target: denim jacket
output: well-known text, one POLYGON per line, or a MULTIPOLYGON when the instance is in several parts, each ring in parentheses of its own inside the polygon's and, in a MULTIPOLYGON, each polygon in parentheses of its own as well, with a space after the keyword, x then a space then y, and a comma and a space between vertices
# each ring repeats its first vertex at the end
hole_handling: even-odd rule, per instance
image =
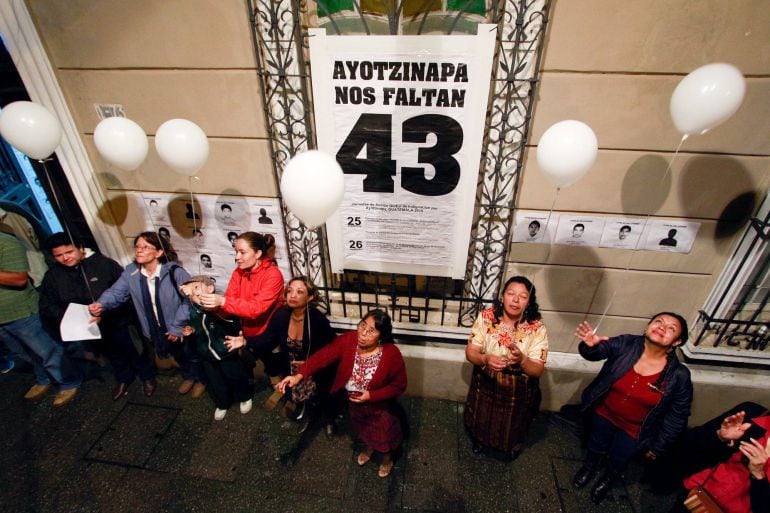
MULTIPOLYGON (((161 267, 158 292, 161 307, 168 332, 178 337, 182 337, 182 328, 187 324, 190 313, 189 302, 174 285, 169 275, 169 269, 174 268, 174 277, 177 287, 187 281, 191 277, 185 269, 176 264, 164 263, 161 267)), ((97 302, 101 304, 105 310, 111 310, 124 303, 131 297, 137 313, 143 335, 151 339, 148 317, 144 311, 141 287, 141 280, 146 279, 136 263, 130 263, 118 280, 100 296, 97 302)))
MULTIPOLYGON (((663 377, 661 401, 652 408, 642 423, 638 443, 642 451, 651 450, 658 456, 666 451, 686 428, 692 402, 693 392, 689 369, 673 356, 671 364, 663 377)), ((606 360, 597 376, 582 393, 582 410, 586 411, 597 404, 605 395, 614 383, 629 371, 641 357, 644 349, 644 337, 639 335, 622 335, 608 339, 592 347, 581 342, 578 348, 581 355, 586 359, 591 361, 606 360)))

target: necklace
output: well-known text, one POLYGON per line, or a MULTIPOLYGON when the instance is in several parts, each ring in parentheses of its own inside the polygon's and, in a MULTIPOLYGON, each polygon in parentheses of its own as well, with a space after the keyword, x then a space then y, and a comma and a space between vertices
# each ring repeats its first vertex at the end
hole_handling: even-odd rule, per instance
POLYGON ((296 316, 292 314, 290 319, 296 322, 300 322, 304 320, 304 315, 296 316))

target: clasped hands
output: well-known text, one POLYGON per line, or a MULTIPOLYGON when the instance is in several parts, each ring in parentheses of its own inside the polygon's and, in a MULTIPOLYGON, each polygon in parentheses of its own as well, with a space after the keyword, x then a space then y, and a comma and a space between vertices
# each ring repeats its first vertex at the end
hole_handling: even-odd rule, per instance
POLYGON ((524 356, 522 352, 515 342, 508 345, 509 355, 505 356, 506 357, 489 354, 482 355, 483 366, 487 367, 494 371, 499 372, 511 365, 520 365, 524 356))

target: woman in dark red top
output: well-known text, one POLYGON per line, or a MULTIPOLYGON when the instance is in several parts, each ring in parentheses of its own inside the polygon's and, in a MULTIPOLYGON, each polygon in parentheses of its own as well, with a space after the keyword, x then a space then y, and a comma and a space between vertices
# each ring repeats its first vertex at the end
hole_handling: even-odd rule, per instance
POLYGON ((305 377, 310 376, 329 365, 338 361, 337 371, 331 389, 332 393, 344 389, 348 392, 351 423, 356 434, 365 443, 365 448, 358 456, 357 461, 362 467, 370 460, 375 451, 382 455, 377 475, 384 478, 389 475, 393 466, 392 452, 400 446, 403 437, 400 422, 393 408, 395 399, 406 390, 407 378, 404 361, 399 350, 392 342, 392 325, 388 314, 382 310, 372 310, 366 314, 359 324, 356 332, 348 332, 338 337, 330 344, 309 357, 297 373, 282 380, 278 387, 284 394, 287 387, 294 387, 305 377))

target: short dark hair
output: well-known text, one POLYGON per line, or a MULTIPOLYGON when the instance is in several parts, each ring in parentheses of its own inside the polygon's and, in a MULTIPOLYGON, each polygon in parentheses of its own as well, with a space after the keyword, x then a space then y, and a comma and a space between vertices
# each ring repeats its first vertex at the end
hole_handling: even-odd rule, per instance
POLYGON ((223 203, 220 208, 221 211, 223 211, 226 209, 232 211, 232 207, 229 204, 223 203))
POLYGON ((623 225, 622 227, 621 225, 620 231, 626 231, 630 232, 632 230, 630 226, 628 225, 623 225))
POLYGON ((375 309, 367 312, 360 322, 365 322, 368 318, 373 318, 375 328, 380 334, 380 342, 393 342, 392 331, 392 323, 387 311, 380 309, 375 309))
POLYGON ((573 230, 578 228, 579 227, 585 229, 585 228, 584 224, 580 223, 578 223, 573 226, 573 230))
POLYGON ((44 242, 43 246, 47 251, 52 252, 56 247, 71 245, 82 249, 84 246, 83 241, 77 235, 73 234, 71 236, 62 232, 57 232, 48 237, 44 242))
POLYGON ((141 237, 143 239, 149 244, 155 248, 163 251, 164 253, 157 259, 163 264, 172 261, 177 261, 178 257, 177 253, 173 247, 173 246, 168 238, 152 231, 145 231, 136 236, 134 240, 134 246, 141 237))
POLYGON ((539 222, 540 221, 534 220, 529 223, 529 225, 530 227, 534 225, 538 227, 540 227, 541 226, 539 222))

